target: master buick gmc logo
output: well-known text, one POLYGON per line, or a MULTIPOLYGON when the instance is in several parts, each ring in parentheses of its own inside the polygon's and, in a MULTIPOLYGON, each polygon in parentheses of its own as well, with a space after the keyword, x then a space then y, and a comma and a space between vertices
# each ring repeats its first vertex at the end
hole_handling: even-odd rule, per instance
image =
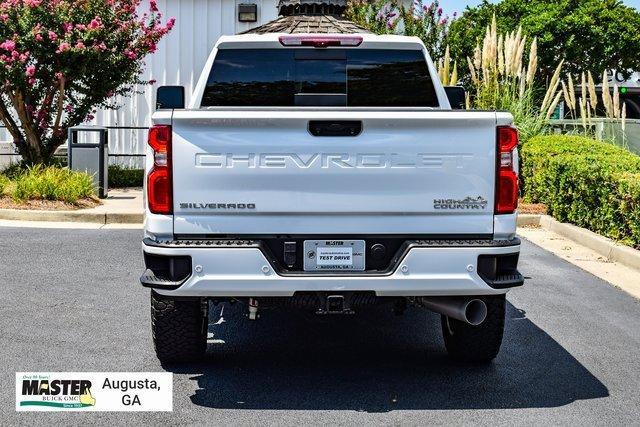
POLYGON ((21 386, 21 393, 18 397, 20 407, 41 407, 71 409, 77 409, 91 407, 95 406, 97 400, 91 395, 92 382, 85 379, 52 379, 45 375, 39 379, 23 379, 21 386))
POLYGON ((482 210, 486 209, 488 203, 487 200, 480 196, 474 198, 472 197, 467 197, 463 200, 449 199, 434 199, 434 209, 443 210, 482 210))

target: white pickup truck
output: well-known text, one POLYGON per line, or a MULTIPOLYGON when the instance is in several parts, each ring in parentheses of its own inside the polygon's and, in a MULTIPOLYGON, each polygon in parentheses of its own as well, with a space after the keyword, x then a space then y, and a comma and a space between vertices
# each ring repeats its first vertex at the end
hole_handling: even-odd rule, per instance
POLYGON ((166 363, 202 357, 207 348, 208 305, 235 301, 246 305, 247 318, 256 319, 264 306, 308 310, 320 314, 352 314, 372 304, 387 304, 400 314, 408 305, 424 307, 442 315, 442 329, 448 353, 457 360, 490 362, 500 350, 505 320, 505 293, 524 282, 517 266, 521 242, 515 237, 518 193, 518 136, 509 113, 453 110, 424 45, 418 38, 387 35, 266 34, 221 37, 213 49, 186 109, 181 87, 158 88, 158 106, 149 135, 146 169, 146 210, 143 249, 146 268, 140 282, 151 289, 152 327, 157 358, 166 363))

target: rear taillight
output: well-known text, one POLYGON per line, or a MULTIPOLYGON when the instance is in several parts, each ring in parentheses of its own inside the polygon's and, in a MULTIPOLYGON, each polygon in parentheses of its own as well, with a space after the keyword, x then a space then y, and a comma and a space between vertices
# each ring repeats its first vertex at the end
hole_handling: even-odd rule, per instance
POLYGON ((167 125, 155 125, 149 129, 148 140, 148 144, 153 150, 154 165, 150 171, 147 180, 147 198, 150 211, 155 214, 170 214, 173 212, 172 189, 171 150, 171 141, 172 133, 171 126, 167 125))
POLYGON ((495 214, 508 214, 512 213, 516 210, 518 202, 518 176, 516 172, 514 151, 518 145, 518 133, 516 128, 509 126, 499 126, 497 129, 497 149, 498 149, 496 185, 495 214))
POLYGON ((358 46, 362 43, 363 39, 361 36, 342 36, 338 35, 334 36, 315 36, 305 35, 303 36, 291 35, 281 36, 279 38, 280 43, 284 46, 310 46, 318 48, 323 48, 331 46, 353 47, 358 46))

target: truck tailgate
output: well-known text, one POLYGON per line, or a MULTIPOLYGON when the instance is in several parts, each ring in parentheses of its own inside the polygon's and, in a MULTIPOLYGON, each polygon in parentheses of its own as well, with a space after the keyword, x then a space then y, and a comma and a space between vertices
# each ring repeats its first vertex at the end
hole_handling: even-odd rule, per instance
POLYGON ((493 220, 496 162, 496 113, 467 111, 349 109, 341 111, 317 109, 290 110, 256 109, 175 111, 172 121, 173 131, 172 153, 174 208, 174 234, 268 235, 279 234, 332 235, 476 235, 493 233, 493 220), (309 124, 316 121, 348 121, 363 124, 358 136, 313 136, 309 130, 309 124))

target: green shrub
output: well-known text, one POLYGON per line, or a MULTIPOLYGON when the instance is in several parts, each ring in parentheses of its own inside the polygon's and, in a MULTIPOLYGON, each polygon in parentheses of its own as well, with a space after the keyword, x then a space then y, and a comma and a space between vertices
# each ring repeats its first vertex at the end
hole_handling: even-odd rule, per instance
POLYGON ((1 173, 6 177, 11 180, 15 179, 18 176, 22 174, 26 171, 27 167, 21 162, 17 163, 11 163, 10 165, 3 169, 1 173))
POLYGON ((545 203, 550 214, 559 220, 572 223, 634 246, 640 246, 640 157, 616 146, 584 137, 560 135, 551 135, 533 138, 522 146, 522 174, 526 201, 545 203))
POLYGON ((15 187, 12 195, 15 200, 20 201, 35 199, 55 200, 64 201, 68 203, 76 203, 78 200, 90 197, 95 196, 95 191, 92 177, 86 173, 73 171, 68 169, 53 167, 54 166, 45 167, 38 165, 28 169, 23 173, 15 177, 15 187))
POLYGON ((10 183, 10 180, 4 175, 0 175, 0 197, 2 197, 4 195, 8 188, 10 183))
MULTIPOLYGON (((24 161, 20 161, 15 163, 12 163, 0 172, 11 180, 24 173, 28 170, 30 165, 24 161)), ((50 159, 49 163, 42 166, 53 166, 59 168, 63 168, 67 166, 67 160, 66 155, 62 157, 54 157, 50 159)))
POLYGON ((134 169, 125 167, 118 165, 110 165, 108 171, 108 176, 109 188, 118 188, 139 187, 143 187, 144 169, 134 169))

